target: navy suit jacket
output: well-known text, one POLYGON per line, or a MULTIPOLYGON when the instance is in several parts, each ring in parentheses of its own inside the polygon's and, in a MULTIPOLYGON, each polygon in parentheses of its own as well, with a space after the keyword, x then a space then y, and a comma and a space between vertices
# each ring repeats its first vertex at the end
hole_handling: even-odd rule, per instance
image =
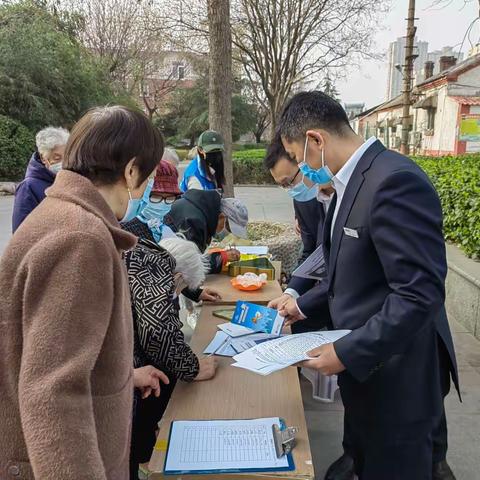
MULTIPOLYGON (((292 276, 292 277, 287 287, 294 289, 301 296, 297 299, 297 303, 300 309, 309 320, 316 319, 315 323, 318 328, 331 325, 328 305, 325 301, 326 285, 326 281, 318 282, 314 280, 292 276)), ((322 243, 323 237, 323 227, 326 217, 323 203, 318 201, 316 198, 306 202, 299 202, 294 200, 294 205, 295 215, 298 221, 300 227, 303 246, 303 253, 299 263, 301 263, 322 243)))
POLYGON ((336 196, 332 202, 326 221, 323 240, 328 272, 327 297, 334 329, 352 329, 350 334, 335 342, 335 351, 347 370, 338 376, 343 401, 349 411, 368 421, 388 419, 389 423, 423 420, 440 414, 442 406, 438 341, 443 342, 450 356, 451 373, 458 391, 458 378, 453 344, 444 307, 447 266, 444 239, 442 231, 442 212, 437 193, 425 173, 412 161, 406 157, 388 150, 378 140, 367 150, 358 163, 347 185, 335 222, 331 242, 330 233, 336 196), (357 231, 357 236, 346 235, 344 227, 357 231))

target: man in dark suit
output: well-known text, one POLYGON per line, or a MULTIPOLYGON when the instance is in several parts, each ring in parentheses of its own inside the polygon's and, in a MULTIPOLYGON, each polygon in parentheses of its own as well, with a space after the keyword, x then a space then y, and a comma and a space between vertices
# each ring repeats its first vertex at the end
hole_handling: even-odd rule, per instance
POLYGON ((445 459, 433 465, 433 438, 442 418, 443 400, 451 375, 458 391, 458 378, 453 344, 444 307, 446 266, 441 207, 437 194, 425 173, 408 158, 388 150, 374 138, 365 142, 352 131, 345 113, 340 104, 321 92, 303 92, 294 96, 287 104, 280 119, 278 128, 286 151, 296 160, 305 176, 320 184, 332 179, 336 193, 329 209, 324 228, 323 243, 328 275, 324 298, 328 303, 334 329, 351 329, 351 333, 332 344, 326 345, 311 352, 312 360, 305 362, 305 366, 318 369, 325 375, 339 374, 339 383, 345 409, 356 472, 360 480, 399 480, 454 479, 445 459))
MULTIPOLYGON (((286 190, 288 194, 293 200, 295 214, 299 227, 303 245, 303 252, 299 264, 306 260, 322 242, 323 232, 323 226, 333 190, 329 185, 320 192, 319 187, 303 177, 296 162, 290 159, 278 136, 269 147, 263 163, 269 170, 276 183, 286 190)), ((315 291, 319 288, 321 289, 320 282, 313 280, 293 276, 290 281, 286 290, 282 296, 270 302, 269 307, 278 309, 283 308, 288 304, 291 309, 295 308, 298 316, 304 321, 292 324, 292 333, 299 333, 307 331, 318 330, 330 324, 330 317, 327 304, 322 300, 321 295, 316 295, 315 291), (301 305, 300 310, 297 305, 301 305)))

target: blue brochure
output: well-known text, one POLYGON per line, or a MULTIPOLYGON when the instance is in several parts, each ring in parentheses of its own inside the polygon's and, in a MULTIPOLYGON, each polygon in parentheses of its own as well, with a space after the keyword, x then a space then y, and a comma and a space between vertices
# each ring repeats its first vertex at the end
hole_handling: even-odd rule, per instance
POLYGON ((284 322, 284 317, 280 316, 277 310, 263 306, 243 301, 238 301, 231 321, 232 323, 246 327, 254 331, 277 335, 280 335, 284 322))

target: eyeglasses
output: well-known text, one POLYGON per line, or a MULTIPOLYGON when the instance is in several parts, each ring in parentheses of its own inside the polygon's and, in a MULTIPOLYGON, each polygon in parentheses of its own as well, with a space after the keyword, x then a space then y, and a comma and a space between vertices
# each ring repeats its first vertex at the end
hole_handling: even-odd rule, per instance
POLYGON ((163 202, 168 205, 172 204, 181 196, 177 195, 172 195, 160 197, 156 195, 155 197, 151 195, 150 198, 151 203, 159 203, 163 202))
POLYGON ((299 174, 300 173, 300 169, 298 169, 296 173, 291 180, 285 182, 280 185, 280 187, 286 190, 288 190, 292 188, 293 187, 293 183, 299 174))

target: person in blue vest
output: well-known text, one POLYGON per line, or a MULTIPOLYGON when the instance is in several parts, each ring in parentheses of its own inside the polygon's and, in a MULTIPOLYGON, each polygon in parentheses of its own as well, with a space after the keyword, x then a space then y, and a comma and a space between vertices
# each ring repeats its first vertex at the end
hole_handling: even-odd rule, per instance
POLYGON ((198 140, 197 153, 185 171, 183 179, 180 185, 181 190, 185 192, 192 189, 209 190, 223 189, 225 182, 223 157, 224 147, 224 141, 222 137, 219 133, 212 130, 207 130, 201 134, 198 140))
POLYGON ((12 231, 15 232, 20 225, 31 212, 45 197, 45 190, 53 184, 57 173, 62 167, 62 163, 65 147, 69 137, 69 132, 62 128, 47 127, 38 132, 36 136, 36 141, 37 151, 33 153, 28 165, 24 180, 16 188, 14 205, 12 219, 12 231))

